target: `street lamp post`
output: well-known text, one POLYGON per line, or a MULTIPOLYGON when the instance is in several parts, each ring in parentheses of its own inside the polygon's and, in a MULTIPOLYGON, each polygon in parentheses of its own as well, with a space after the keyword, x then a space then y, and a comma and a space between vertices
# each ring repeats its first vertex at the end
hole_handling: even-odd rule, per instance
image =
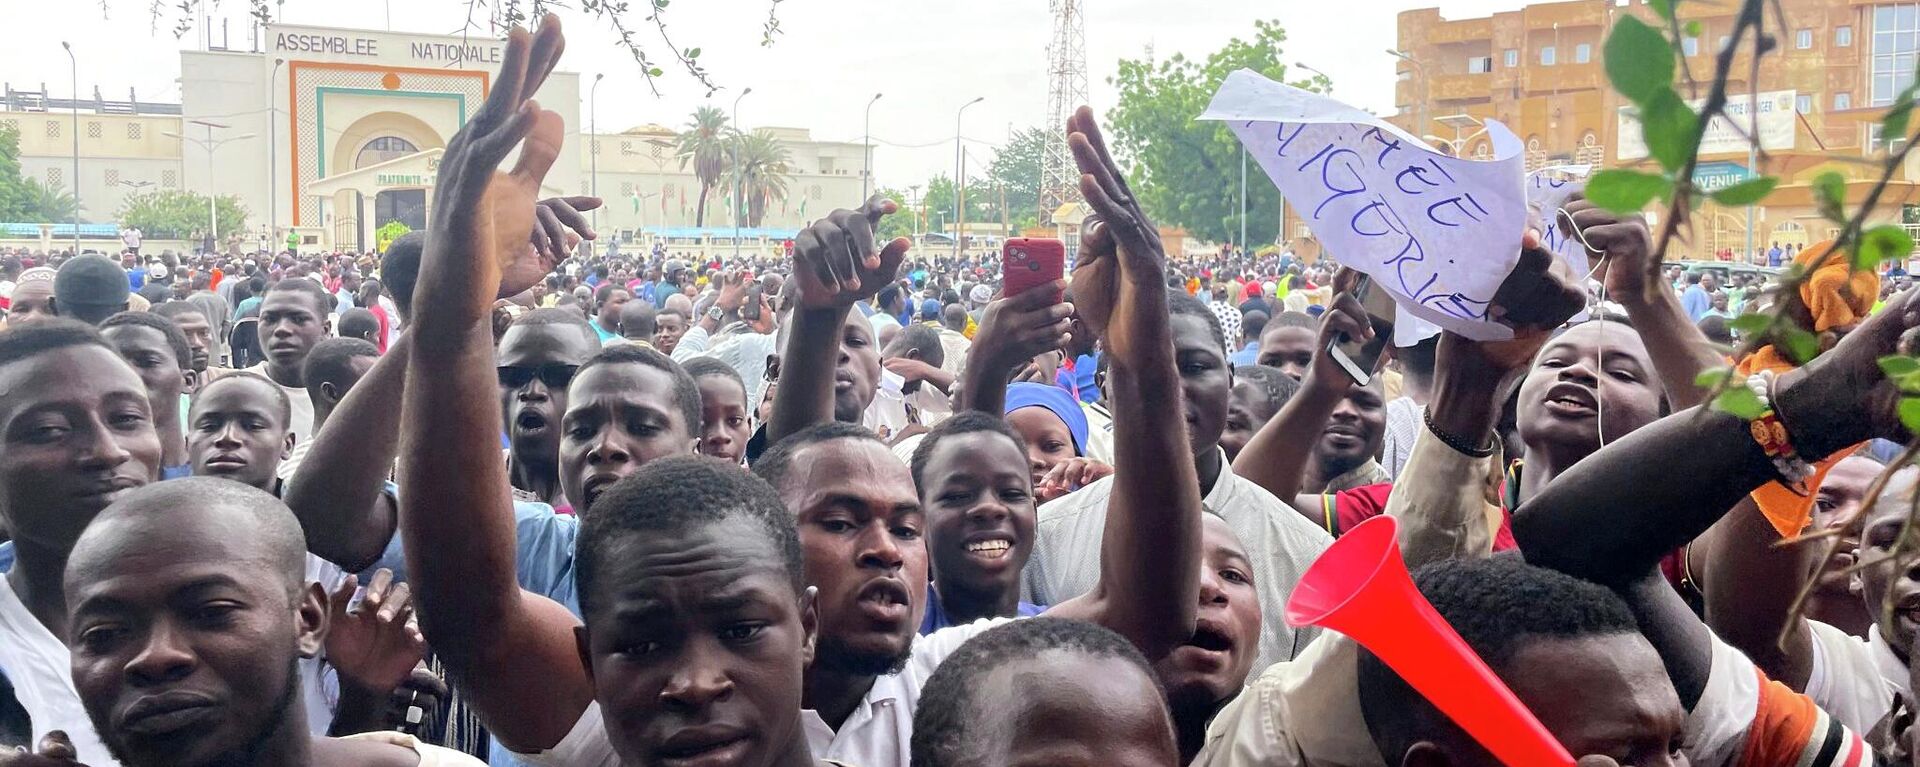
POLYGON ((270 161, 269 165, 270 177, 267 197, 270 207, 267 248, 272 248, 278 238, 277 225, 277 89, 274 83, 278 70, 286 61, 277 57, 267 85, 269 96, 269 143, 270 161))
POLYGON ((78 110, 79 96, 77 77, 77 58, 68 42, 63 40, 61 44, 70 59, 72 84, 72 122, 71 131, 73 135, 73 193, 74 207, 72 225, 73 229, 74 255, 78 256, 81 252, 80 245, 79 220, 80 206, 80 163, 78 110))
POLYGON ((732 170, 733 180, 733 225, 734 264, 736 268, 740 261, 740 237, 739 232, 744 203, 741 197, 741 177, 739 165, 743 133, 739 128, 737 120, 738 105, 743 98, 752 92, 752 87, 747 87, 738 95, 733 103, 730 121, 735 131, 732 170))
POLYGON ((1428 117, 1431 99, 1431 74, 1424 63, 1404 52, 1389 47, 1386 52, 1411 64, 1419 71, 1422 86, 1421 123, 1418 133, 1423 134, 1429 132, 1428 117))
POLYGON ((954 205, 955 217, 955 229, 953 238, 954 258, 959 259, 964 226, 963 205, 965 186, 963 164, 962 119, 965 109, 984 100, 984 96, 979 96, 963 105, 956 111, 956 169, 955 180, 956 192, 954 205))
POLYGON ((256 134, 250 133, 214 140, 212 133, 215 128, 226 129, 229 125, 203 120, 189 120, 191 124, 203 126, 207 136, 203 139, 196 138, 173 132, 164 132, 163 135, 192 143, 202 148, 207 155, 208 173, 208 207, 210 240, 214 248, 218 249, 217 201, 214 191, 214 152, 222 146, 230 142, 253 138, 256 134))
MULTIPOLYGON (((604 77, 604 73, 597 73, 590 89, 590 126, 589 130, 590 180, 592 196, 599 198, 597 183, 597 157, 599 153, 599 135, 597 131, 597 88, 604 77)), ((591 213, 591 223, 594 228, 598 228, 597 218, 598 206, 591 213)))
POLYGON ((1328 81, 1327 93, 1328 97, 1332 95, 1332 78, 1324 72, 1303 62, 1295 62, 1296 67, 1320 76, 1328 81))
POLYGON ((882 97, 882 93, 876 93, 866 106, 863 124, 863 185, 862 200, 867 199, 869 194, 869 181, 871 177, 871 139, 870 122, 871 110, 874 104, 882 97))

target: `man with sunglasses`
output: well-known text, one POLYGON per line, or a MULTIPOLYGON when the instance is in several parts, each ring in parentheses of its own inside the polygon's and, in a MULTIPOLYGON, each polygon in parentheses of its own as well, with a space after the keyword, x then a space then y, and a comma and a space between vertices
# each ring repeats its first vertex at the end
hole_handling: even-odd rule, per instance
POLYGON ((595 330, 579 315, 561 308, 536 309, 516 319, 499 341, 496 356, 501 403, 507 438, 509 475, 517 496, 561 508, 568 506, 559 477, 559 450, 561 438, 561 419, 567 404, 567 389, 577 369, 601 347, 595 330))

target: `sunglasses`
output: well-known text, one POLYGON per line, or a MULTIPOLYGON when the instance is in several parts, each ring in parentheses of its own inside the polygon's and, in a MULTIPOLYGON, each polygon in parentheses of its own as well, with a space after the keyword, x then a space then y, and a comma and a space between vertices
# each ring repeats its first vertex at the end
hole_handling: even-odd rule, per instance
POLYGON ((579 369, 579 365, 552 364, 535 367, 525 366, 499 366, 497 370, 499 383, 503 387, 515 389, 525 386, 537 377, 549 389, 565 389, 579 369))

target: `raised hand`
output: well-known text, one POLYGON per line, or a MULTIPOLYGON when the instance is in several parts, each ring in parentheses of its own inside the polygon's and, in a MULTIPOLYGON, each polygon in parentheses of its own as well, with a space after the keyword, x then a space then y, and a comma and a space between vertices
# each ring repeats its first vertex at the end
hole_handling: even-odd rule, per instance
POLYGON ((1064 348, 1070 339, 1071 318, 1075 304, 1054 301, 1054 288, 1065 287, 1057 281, 1051 286, 1040 286, 1009 297, 997 298, 987 304, 973 342, 974 353, 991 359, 992 363, 1009 367, 1047 352, 1064 348))
POLYGON ((547 15, 533 35, 517 27, 510 32, 502 67, 484 104, 446 146, 438 173, 428 253, 466 261, 465 266, 434 271, 442 278, 460 278, 459 290, 449 290, 475 319, 483 316, 491 299, 525 290, 558 261, 552 249, 533 246, 539 185, 559 155, 565 127, 558 113, 543 109, 531 98, 552 70, 565 46, 557 16, 547 15), (522 146, 517 165, 509 172, 499 171, 498 166, 516 146, 522 146))
POLYGON ((898 210, 897 203, 877 195, 855 210, 836 210, 803 231, 795 239, 792 278, 799 280, 799 306, 804 309, 847 308, 861 300, 869 298, 894 279, 911 241, 906 238, 897 238, 882 246, 875 243, 874 232, 880 218, 898 210))
POLYGON ((505 264, 497 296, 502 298, 513 295, 530 288, 570 255, 575 245, 582 240, 594 240, 598 236, 582 212, 600 208, 604 202, 599 198, 588 196, 550 198, 539 201, 535 207, 536 226, 532 227, 527 248, 520 250, 505 264))
POLYGON ((1802 456, 1823 457, 1869 437, 1878 437, 1906 443, 1912 437, 1897 415, 1902 394, 1897 384, 1887 378, 1877 363, 1882 356, 1916 353, 1920 334, 1920 301, 1915 301, 1915 290, 1908 290, 1887 300, 1882 310, 1845 336, 1833 350, 1819 356, 1803 368, 1783 375, 1776 385, 1774 403, 1802 456))
POLYGON ((1093 459, 1077 456, 1057 464, 1048 471, 1034 492, 1043 503, 1066 495, 1114 472, 1113 466, 1093 459))
POLYGON ((1361 276, 1357 272, 1343 267, 1334 277, 1335 294, 1331 304, 1322 316, 1313 356, 1306 376, 1329 391, 1345 393, 1355 381, 1331 357, 1329 347, 1346 339, 1369 341, 1375 336, 1370 319, 1360 301, 1351 294, 1361 276))
POLYGON ((357 577, 350 575, 329 597, 331 616, 325 647, 328 661, 337 668, 343 679, 365 690, 383 694, 401 685, 424 656, 425 641, 414 622, 410 590, 406 583, 395 583, 391 570, 382 568, 371 577, 362 600, 350 609, 349 604, 357 589, 357 577))
MULTIPOLYGON (((1148 220, 1109 153, 1091 110, 1083 106, 1067 121, 1068 141, 1081 174, 1080 188, 1094 215, 1083 222, 1081 244, 1073 271, 1074 294, 1082 320, 1102 341, 1105 349, 1120 359, 1132 359, 1137 346, 1131 330, 1114 319, 1132 316, 1149 296, 1163 303, 1165 294, 1165 254, 1154 225, 1148 220)), ((1165 313, 1156 303, 1155 313, 1165 313)))
MULTIPOLYGON (((1583 194, 1574 194, 1564 206, 1566 214, 1555 212, 1564 226, 1571 217, 1573 225, 1588 246, 1602 252, 1599 257, 1604 259, 1603 282, 1608 296, 1629 305, 1658 297, 1648 291, 1647 264, 1652 248, 1652 238, 1644 219, 1637 214, 1622 216, 1598 207, 1584 198, 1583 194)), ((1654 291, 1668 291, 1667 286, 1660 280, 1651 284, 1654 291)))
MULTIPOLYGON (((1538 231, 1529 231, 1523 238, 1521 256, 1513 270, 1498 288, 1488 315, 1514 329, 1515 337, 1511 340, 1473 343, 1449 333, 1442 343, 1457 346, 1474 346, 1475 352, 1505 371, 1528 365, 1553 332, 1584 306, 1586 295, 1581 276, 1573 274, 1566 263, 1540 247, 1538 231)), ((1603 240, 1624 251, 1631 251, 1635 222, 1597 225, 1587 233, 1597 247, 1603 240)), ((1627 269, 1624 263, 1610 267, 1610 276, 1620 272, 1637 273, 1638 267, 1627 269)), ((1576 214, 1583 220, 1592 220, 1589 210, 1576 214)), ((1638 228, 1642 236, 1646 232, 1642 223, 1638 228)))

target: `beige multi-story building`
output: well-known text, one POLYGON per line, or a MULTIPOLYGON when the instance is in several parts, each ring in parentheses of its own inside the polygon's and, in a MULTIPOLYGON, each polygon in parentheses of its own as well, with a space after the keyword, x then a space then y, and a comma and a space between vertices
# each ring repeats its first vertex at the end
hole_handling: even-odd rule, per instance
MULTIPOLYGON (((245 249, 283 242, 294 231, 311 250, 371 248, 375 229, 392 220, 424 228, 441 152, 483 100, 505 47, 500 40, 274 24, 261 28, 259 51, 182 50, 179 104, 50 98, 45 85, 36 91, 6 90, 0 120, 19 129, 22 174, 78 192, 85 221, 111 224, 127 196, 163 188, 236 196, 248 211, 245 249)), ((627 242, 665 236, 681 250, 732 245, 725 185, 709 190, 706 231, 692 231, 701 182, 673 156, 673 131, 654 124, 595 137, 585 131, 588 108, 577 72, 554 72, 535 95, 543 105, 560 113, 579 162, 561 162, 549 172, 544 191, 551 195, 598 194, 606 200, 596 225, 627 242)), ((767 128, 788 150, 786 198, 768 205, 761 229, 742 231, 742 238, 762 246, 830 208, 857 203, 867 168, 860 143, 814 141, 805 128, 767 128)), ((85 226, 82 235, 111 236, 85 226)))
MULTIPOLYGON (((1706 258, 1747 253, 1748 237, 1762 257, 1773 244, 1802 245, 1831 237, 1838 229, 1816 212, 1809 182, 1828 169, 1848 177, 1847 200, 1857 206, 1877 175, 1877 167, 1849 160, 1886 155, 1878 123, 1897 94, 1913 81, 1920 40, 1920 3, 1865 0, 1781 0, 1787 29, 1779 29, 1771 12, 1766 21, 1779 46, 1763 57, 1754 78, 1749 44, 1735 54, 1727 91, 1740 131, 1716 124, 1705 137, 1695 182, 1708 189, 1735 183, 1758 171, 1781 178, 1781 186, 1750 211, 1708 204, 1697 216, 1691 243, 1677 244, 1668 257, 1706 258), (1746 131, 1757 126, 1761 148, 1750 159, 1746 131)), ((1399 13, 1395 124, 1468 156, 1486 156, 1492 149, 1481 128, 1487 118, 1501 121, 1523 141, 1528 168, 1584 163, 1599 167, 1653 167, 1636 124, 1623 109, 1630 103, 1611 90, 1601 60, 1607 32, 1624 13, 1655 21, 1643 0, 1575 0, 1536 4, 1482 18, 1446 19, 1433 7, 1399 13)), ((1682 38, 1685 67, 1700 84, 1696 95, 1681 81, 1682 98, 1704 97, 1719 52, 1727 43, 1740 3, 1683 3, 1679 15, 1682 24, 1697 22, 1699 35, 1682 38)), ((1920 235, 1920 156, 1898 171, 1874 215, 1875 221, 1900 221, 1920 235)))

